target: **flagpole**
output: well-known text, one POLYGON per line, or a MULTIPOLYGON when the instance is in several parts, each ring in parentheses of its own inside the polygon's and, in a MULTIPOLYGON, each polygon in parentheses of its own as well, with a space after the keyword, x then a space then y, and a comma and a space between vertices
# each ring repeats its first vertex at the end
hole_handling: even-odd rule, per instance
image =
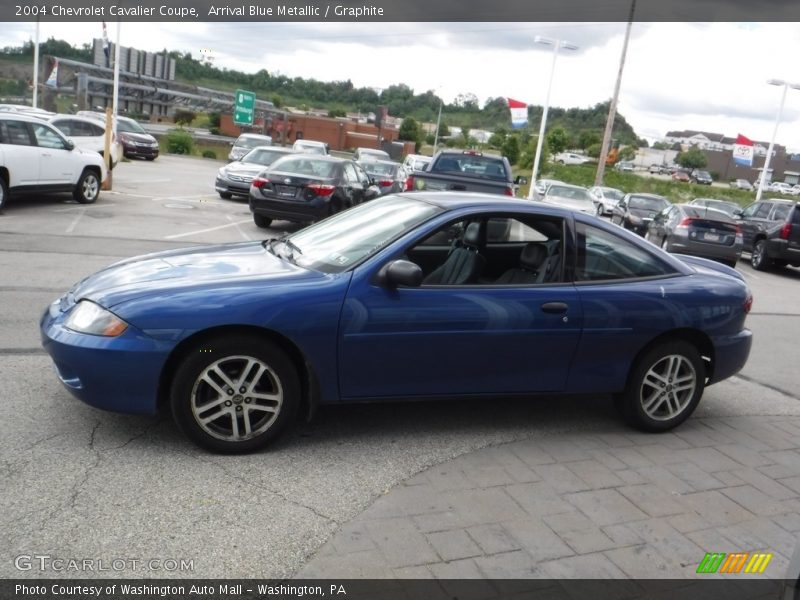
POLYGON ((37 108, 38 104, 38 91, 39 69, 39 48, 40 26, 39 19, 37 15, 35 34, 34 58, 33 75, 33 91, 32 104, 33 108, 37 108))

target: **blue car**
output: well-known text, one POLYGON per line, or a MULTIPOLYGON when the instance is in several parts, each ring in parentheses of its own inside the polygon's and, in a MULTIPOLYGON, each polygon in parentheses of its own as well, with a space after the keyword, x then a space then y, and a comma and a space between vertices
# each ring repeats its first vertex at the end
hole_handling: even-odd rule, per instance
POLYGON ((743 278, 732 268, 699 258, 672 256, 628 231, 588 215, 542 204, 476 193, 422 193, 389 195, 347 210, 282 238, 155 253, 119 262, 81 281, 47 308, 40 323, 43 343, 64 386, 79 399, 101 409, 148 415, 168 405, 180 429, 196 444, 219 453, 249 452, 263 447, 318 404, 392 400, 568 394, 614 394, 622 416, 637 429, 662 432, 680 424, 694 411, 706 386, 734 375, 745 365, 751 346, 751 332, 744 326, 753 298, 743 278))

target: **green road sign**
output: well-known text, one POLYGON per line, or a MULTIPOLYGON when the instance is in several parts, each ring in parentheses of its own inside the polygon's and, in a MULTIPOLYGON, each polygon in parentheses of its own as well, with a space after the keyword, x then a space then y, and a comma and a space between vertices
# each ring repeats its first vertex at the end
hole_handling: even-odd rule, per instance
POLYGON ((254 120, 255 98, 255 93, 243 90, 237 90, 235 94, 235 102, 233 119, 235 125, 252 125, 254 120))

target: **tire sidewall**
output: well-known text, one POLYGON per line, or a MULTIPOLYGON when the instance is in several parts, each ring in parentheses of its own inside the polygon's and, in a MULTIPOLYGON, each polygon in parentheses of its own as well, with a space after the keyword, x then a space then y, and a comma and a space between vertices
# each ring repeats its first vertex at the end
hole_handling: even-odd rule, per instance
POLYGON ((8 186, 5 181, 1 176, 0 178, 0 210, 3 210, 9 199, 9 190, 8 186))
POLYGON ((174 374, 170 387, 170 404, 173 417, 180 430, 192 441, 206 450, 219 453, 231 454, 252 452, 263 448, 282 434, 294 421, 299 407, 301 389, 296 369, 285 353, 272 342, 253 336, 217 337, 195 346, 187 352, 174 374), (228 356, 251 356, 263 361, 272 369, 279 380, 283 390, 282 406, 276 419, 266 431, 253 438, 240 442, 232 442, 218 439, 205 432, 196 421, 191 409, 191 392, 200 373, 211 364, 228 356))
POLYGON ((754 269, 763 271, 767 269, 768 265, 768 260, 766 254, 766 242, 762 239, 757 242, 754 247, 751 256, 751 264, 754 269))
POLYGON ((74 196, 77 201, 82 204, 92 204, 99 198, 101 183, 100 179, 94 171, 88 169, 84 171, 79 179, 76 187, 74 196), (93 177, 97 182, 98 191, 94 198, 90 199, 86 198, 83 193, 83 187, 85 182, 89 177, 93 177))
POLYGON ((652 432, 663 432, 673 429, 689 418, 696 408, 703 394, 705 383, 705 366, 699 352, 692 344, 681 340, 676 340, 656 345, 647 351, 639 358, 631 371, 625 391, 620 397, 617 405, 624 418, 633 426, 641 430, 652 432), (640 397, 640 392, 644 377, 651 367, 667 355, 680 355, 689 360, 693 366, 697 375, 696 387, 692 397, 687 405, 680 414, 666 421, 655 420, 646 414, 642 405, 640 397))

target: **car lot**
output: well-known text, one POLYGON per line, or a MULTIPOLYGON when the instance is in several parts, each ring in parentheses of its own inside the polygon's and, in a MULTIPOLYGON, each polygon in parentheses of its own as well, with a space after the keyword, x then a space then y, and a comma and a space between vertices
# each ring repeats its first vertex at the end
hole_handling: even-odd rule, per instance
MULTIPOLYGON (((5 541, 0 559, 1 577, 41 577, 38 571, 16 571, 13 558, 21 554, 48 554, 65 558, 193 559, 195 570, 149 573, 153 576, 232 577, 284 577, 292 575, 332 534, 398 483, 427 467, 490 445, 568 433, 625 431, 607 398, 498 401, 489 420, 482 402, 329 408, 267 452, 243 457, 214 457, 196 449, 178 433, 169 418, 139 418, 96 411, 76 401, 62 389, 39 345, 37 323, 43 308, 77 280, 107 264, 135 254, 202 243, 255 240, 300 227, 277 221, 271 231, 256 228, 245 201, 219 199, 212 187, 219 162, 162 155, 158 161, 123 163, 114 171, 114 191, 103 193, 95 205, 77 205, 66 196, 14 199, 0 217, 0 287, 4 309, 0 315, 0 352, 4 365, 4 401, 0 406, 0 469, 5 483, 0 494, 5 509, 0 521, 5 541)), ((755 335, 751 359, 740 376, 709 388, 695 418, 712 419, 743 415, 800 415, 794 354, 800 334, 800 310, 795 303, 800 269, 761 273, 739 263, 756 297, 748 322, 755 335)), ((102 575, 141 576, 147 573, 127 570, 102 575)), ((57 575, 79 577, 86 573, 64 572, 57 575)))

